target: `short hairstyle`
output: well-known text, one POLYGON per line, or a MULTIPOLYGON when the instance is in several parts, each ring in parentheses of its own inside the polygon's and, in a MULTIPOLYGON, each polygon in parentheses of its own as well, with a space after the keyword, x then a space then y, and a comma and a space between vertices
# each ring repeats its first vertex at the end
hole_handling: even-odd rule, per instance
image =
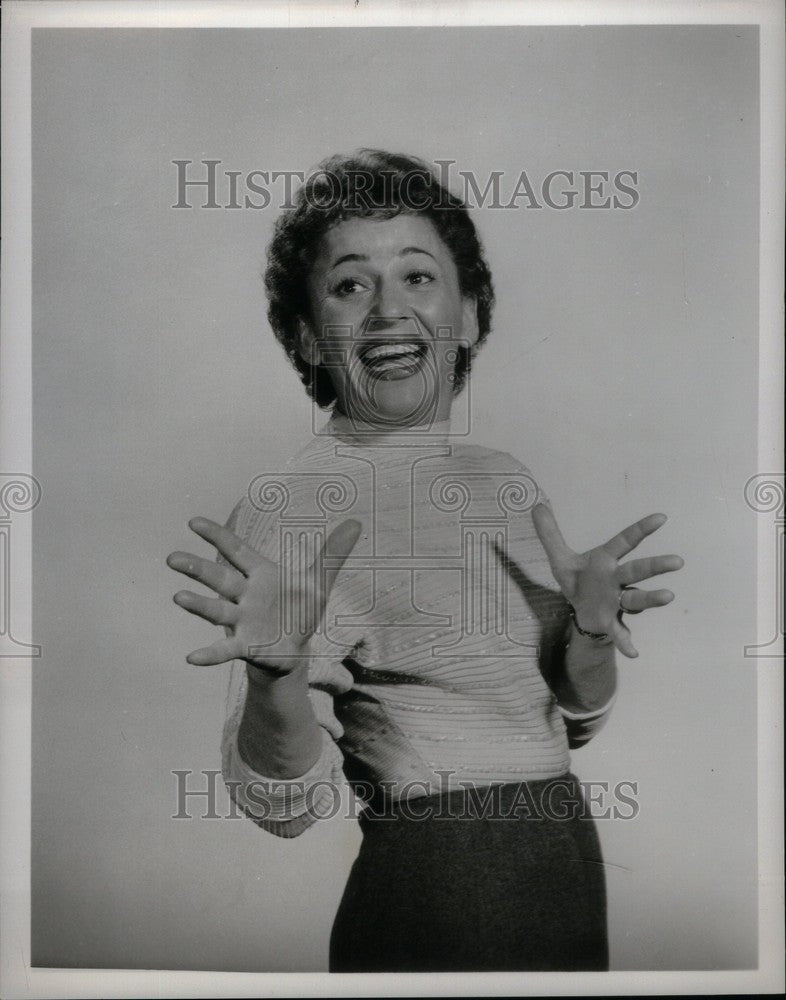
POLYGON ((310 395, 321 408, 331 405, 337 398, 327 369, 307 363, 299 353, 299 318, 308 322, 311 312, 308 291, 308 277, 323 236, 334 225, 349 218, 389 218, 406 212, 427 217, 448 249, 457 268, 461 295, 475 299, 479 334, 473 352, 459 344, 453 391, 459 393, 471 368, 472 356, 489 335, 494 297, 491 275, 474 225, 464 202, 443 186, 429 165, 414 157, 365 148, 350 156, 335 155, 324 160, 298 191, 293 202, 278 219, 268 251, 265 284, 269 302, 268 317, 275 334, 310 395))

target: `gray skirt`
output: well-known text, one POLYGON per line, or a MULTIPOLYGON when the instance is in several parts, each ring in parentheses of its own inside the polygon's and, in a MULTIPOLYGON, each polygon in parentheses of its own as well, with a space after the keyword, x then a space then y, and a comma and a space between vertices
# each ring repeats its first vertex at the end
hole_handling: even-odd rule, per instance
POLYGON ((394 804, 380 800, 369 803, 359 822, 364 836, 334 923, 330 945, 330 972, 500 971, 564 971, 608 969, 605 881, 599 839, 577 779, 572 774, 554 779, 463 790, 394 804))

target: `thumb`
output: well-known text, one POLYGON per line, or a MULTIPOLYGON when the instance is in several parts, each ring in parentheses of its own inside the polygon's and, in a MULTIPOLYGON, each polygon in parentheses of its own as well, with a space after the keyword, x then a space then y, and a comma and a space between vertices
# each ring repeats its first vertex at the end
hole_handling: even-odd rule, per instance
POLYGON ((330 560, 330 566, 326 568, 324 599, 326 603, 337 576, 358 540, 362 532, 362 524, 354 519, 347 519, 331 531, 322 546, 315 560, 315 566, 320 570, 325 560, 330 560))

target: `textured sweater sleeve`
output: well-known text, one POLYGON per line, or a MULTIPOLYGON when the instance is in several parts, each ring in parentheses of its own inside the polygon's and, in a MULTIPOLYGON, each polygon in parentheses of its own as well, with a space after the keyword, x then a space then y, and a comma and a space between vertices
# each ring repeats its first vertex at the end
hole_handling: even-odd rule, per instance
MULTIPOLYGON (((508 463, 513 471, 531 482, 531 494, 527 512, 517 525, 517 541, 520 552, 527 553, 525 564, 528 570, 543 588, 544 608, 551 608, 551 615, 555 620, 555 627, 544 627, 543 640, 564 648, 565 625, 569 629, 568 606, 551 571, 547 556, 534 527, 531 514, 532 508, 539 503, 550 505, 550 499, 533 477, 529 469, 508 453, 501 457, 508 463)), ((605 705, 593 711, 579 713, 557 705, 565 726, 570 749, 577 749, 587 744, 603 727, 608 719, 616 699, 616 692, 605 705)), ((545 610, 542 617, 547 621, 550 616, 545 610)))
POLYGON ((601 708, 591 712, 583 713, 576 713, 558 706, 566 727, 570 749, 578 749, 587 743, 602 729, 606 722, 616 699, 616 694, 601 708))
POLYGON ((319 818, 335 814, 338 805, 342 780, 343 757, 336 743, 343 733, 333 711, 331 688, 335 691, 352 685, 351 675, 339 663, 310 670, 310 686, 309 693, 317 720, 322 729, 322 747, 320 755, 312 767, 300 777, 289 779, 272 778, 256 772, 243 760, 238 747, 238 732, 245 705, 247 686, 245 664, 238 660, 232 666, 226 718, 222 742, 222 773, 230 795, 241 810, 260 827, 276 835, 287 838, 298 836, 319 818), (326 680, 332 673, 332 684, 326 680))
MULTIPOLYGON (((318 759, 306 773, 297 778, 283 779, 266 776, 255 771, 243 760, 238 747, 238 732, 245 707, 248 685, 245 662, 239 660, 232 663, 222 741, 222 772, 229 794, 241 810, 260 827, 276 835, 287 838, 298 836, 319 818, 333 814, 338 806, 342 776, 343 758, 336 741, 344 734, 333 710, 333 697, 350 689, 353 683, 352 675, 341 663, 342 651, 334 647, 321 635, 315 635, 310 643, 309 694, 316 719, 322 730, 322 748, 318 759)), ((232 512, 226 526, 248 542, 254 511, 242 500, 232 512)))

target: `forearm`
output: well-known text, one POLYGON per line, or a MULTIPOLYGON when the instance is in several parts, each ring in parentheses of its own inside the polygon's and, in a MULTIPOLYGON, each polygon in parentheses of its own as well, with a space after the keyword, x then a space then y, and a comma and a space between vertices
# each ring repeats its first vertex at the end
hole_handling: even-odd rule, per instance
POLYGON ((555 686, 555 693, 561 707, 571 712, 582 713, 599 710, 610 702, 616 692, 617 674, 614 644, 611 639, 605 640, 592 639, 581 635, 570 620, 566 636, 567 646, 562 670, 555 686))
POLYGON ((300 777, 312 767, 320 756, 322 745, 322 731, 316 719, 308 693, 308 675, 306 667, 300 667, 288 674, 275 674, 249 664, 247 668, 248 686, 244 711, 238 731, 238 749, 242 758, 248 766, 261 775, 282 780, 300 777))

